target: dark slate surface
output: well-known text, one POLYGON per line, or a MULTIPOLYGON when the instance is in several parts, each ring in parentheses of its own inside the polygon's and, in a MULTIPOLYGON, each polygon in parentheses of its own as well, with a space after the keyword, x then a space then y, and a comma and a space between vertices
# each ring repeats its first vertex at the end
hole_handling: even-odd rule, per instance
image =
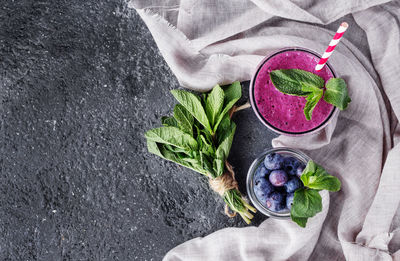
MULTIPOLYGON (((0 260, 160 260, 169 249, 191 238, 206 235, 220 228, 245 225, 239 218, 229 219, 223 213, 223 201, 208 189, 207 182, 198 174, 162 160, 146 152, 143 131, 159 125, 160 117, 169 113, 175 101, 168 91, 180 86, 161 56, 148 30, 135 11, 128 9, 122 1, 94 1, 69 0, 49 1, 2 1, 0 8, 1 128, 0 222, 0 260)), ((239 113, 234 118, 238 125, 230 160, 235 168, 242 190, 247 169, 255 156, 270 145, 271 134, 257 120, 250 109, 239 113)), ((258 215, 254 223, 259 224, 263 218, 258 215)))

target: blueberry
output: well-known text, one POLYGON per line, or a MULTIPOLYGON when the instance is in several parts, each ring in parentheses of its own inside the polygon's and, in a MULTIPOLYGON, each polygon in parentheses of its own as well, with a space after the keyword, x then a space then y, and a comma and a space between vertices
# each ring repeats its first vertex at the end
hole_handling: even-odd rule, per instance
POLYGON ((288 176, 285 171, 281 170, 275 170, 271 172, 269 176, 269 180, 273 186, 280 187, 284 185, 287 181, 288 180, 288 176))
POLYGON ((300 178, 300 175, 301 177, 303 170, 304 172, 305 166, 303 164, 301 164, 297 167, 296 171, 296 175, 300 178))
POLYGON ((254 191, 256 195, 256 196, 261 202, 265 202, 266 199, 271 193, 274 189, 274 188, 268 180, 264 178, 260 178, 256 180, 254 184, 254 191))
POLYGON ((268 174, 269 171, 267 170, 263 164, 262 164, 257 168, 256 172, 254 176, 254 180, 258 180, 260 178, 265 178, 268 174))
POLYGON ((283 158, 280 154, 274 153, 270 153, 272 154, 269 154, 265 157, 264 162, 265 167, 270 170, 280 169, 282 165, 283 158))
POLYGON ((287 193, 286 202, 286 207, 290 210, 293 203, 294 193, 289 193, 288 195, 287 193))
POLYGON ((283 161, 283 169, 288 173, 286 174, 292 175, 296 175, 297 168, 301 165, 301 162, 295 158, 293 157, 285 157, 283 161))
POLYGON ((284 194, 280 192, 275 191, 270 194, 270 195, 266 200, 265 206, 272 211, 280 211, 284 209, 285 209, 286 205, 285 195, 284 194))
POLYGON ((301 180, 296 176, 292 178, 285 184, 284 185, 287 193, 291 193, 295 191, 297 189, 302 187, 303 185, 301 180))

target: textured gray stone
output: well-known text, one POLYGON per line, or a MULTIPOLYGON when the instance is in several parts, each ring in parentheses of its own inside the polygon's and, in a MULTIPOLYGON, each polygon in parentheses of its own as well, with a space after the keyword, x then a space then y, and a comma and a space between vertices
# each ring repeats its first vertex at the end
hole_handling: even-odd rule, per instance
MULTIPOLYGON (((135 11, 128 9, 123 1, 68 0, 48 1, 2 1, 0 10, 1 131, 0 220, 0 260, 160 260, 169 249, 193 237, 202 236, 225 227, 246 225, 239 218, 229 219, 223 213, 223 203, 219 196, 209 190, 207 182, 198 174, 156 157, 147 152, 143 132, 159 125, 161 116, 169 114, 175 102, 169 91, 180 86, 161 56, 148 30, 135 11)), ((245 193, 244 182, 247 170, 255 156, 270 145, 272 135, 257 119, 250 109, 237 113, 234 119, 238 127, 229 161, 234 165, 241 188, 245 193)), ((253 224, 258 224, 265 218, 258 214, 253 224)))

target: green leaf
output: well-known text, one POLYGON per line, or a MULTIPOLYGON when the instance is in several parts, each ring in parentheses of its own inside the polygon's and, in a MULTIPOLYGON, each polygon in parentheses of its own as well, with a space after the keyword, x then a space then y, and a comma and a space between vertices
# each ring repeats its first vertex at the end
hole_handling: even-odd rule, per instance
POLYGON ((270 77, 273 84, 280 92, 291 95, 300 96, 306 96, 310 93, 314 92, 316 88, 317 89, 322 89, 324 86, 324 80, 320 77, 310 72, 298 69, 283 69, 279 70, 274 70, 270 72, 270 77))
POLYGON ((191 169, 195 171, 206 175, 207 174, 205 171, 200 168, 193 167, 193 164, 184 161, 179 158, 178 154, 170 151, 161 144, 159 145, 155 142, 147 139, 147 143, 148 151, 162 158, 176 163, 183 166, 191 169))
POLYGON ((213 156, 215 152, 214 147, 212 144, 213 143, 209 143, 204 136, 205 135, 200 135, 200 138, 202 143, 201 152, 204 153, 209 156, 213 156))
POLYGON ((312 93, 308 94, 308 95, 306 98, 306 103, 304 109, 304 113, 305 117, 307 120, 311 120, 312 116, 312 113, 317 104, 322 97, 323 93, 323 90, 321 89, 317 89, 312 93))
POLYGON ((344 80, 340 78, 332 78, 327 82, 324 96, 324 100, 328 103, 329 103, 337 107, 341 110, 345 110, 348 106, 348 105, 351 101, 351 99, 348 94, 348 91, 347 86, 344 80))
POLYGON ((303 174, 308 173, 306 172, 310 172, 314 173, 316 171, 317 165, 314 161, 310 160, 309 160, 305 168, 302 173, 303 174))
POLYGON ((149 140, 147 140, 147 147, 149 152, 154 154, 160 157, 164 158, 164 157, 158 147, 156 142, 149 140))
POLYGON ((291 215, 291 219, 301 227, 305 228, 306 226, 306 224, 308 220, 308 218, 300 217, 298 217, 291 215))
POLYGON ((212 130, 206 114, 201 102, 200 98, 194 94, 186 91, 180 90, 172 90, 171 92, 178 102, 182 104, 189 113, 199 122, 212 134, 212 130))
POLYGON ((215 158, 213 163, 213 167, 216 173, 216 176, 221 176, 223 174, 224 170, 224 161, 220 159, 215 158))
POLYGON ((178 127, 178 123, 174 117, 169 117, 163 116, 161 119, 162 124, 165 126, 178 127))
POLYGON ((217 139, 217 144, 220 144, 226 137, 226 136, 230 134, 231 126, 231 122, 232 122, 228 114, 225 114, 225 115, 221 121, 216 131, 217 139))
POLYGON ((193 136, 193 124, 194 120, 192 115, 180 104, 176 104, 174 108, 174 117, 178 123, 179 128, 183 131, 193 136))
POLYGON ((306 168, 304 169, 303 173, 300 178, 305 186, 313 189, 320 190, 324 190, 322 189, 328 190, 334 192, 339 191, 341 186, 341 182, 335 176, 329 175, 323 167, 310 160, 307 164, 306 168))
POLYGON ((322 199, 318 191, 316 190, 306 188, 302 188, 296 190, 294 194, 293 204, 291 210, 291 216, 307 218, 312 217, 316 214, 322 210, 322 199))
POLYGON ((158 147, 161 154, 161 157, 167 160, 171 161, 188 168, 200 173, 208 176, 208 172, 201 168, 200 164, 197 160, 189 158, 187 159, 181 159, 176 153, 172 152, 167 149, 161 144, 158 147))
POLYGON ((167 144, 165 144, 165 146, 169 151, 177 153, 183 153, 187 155, 190 155, 190 151, 189 151, 185 149, 180 148, 167 144))
POLYGON ((236 124, 232 122, 231 127, 229 131, 226 135, 225 139, 220 143, 216 151, 216 158, 225 161, 228 157, 231 147, 236 128, 236 124))
POLYGON ((222 111, 219 115, 214 125, 213 130, 215 133, 220 123, 224 117, 238 100, 240 99, 242 94, 241 89, 241 85, 239 81, 236 81, 226 88, 224 90, 224 106, 222 111))
POLYGON ((201 152, 200 153, 200 162, 202 169, 203 169, 213 178, 215 178, 216 177, 215 172, 212 165, 212 161, 208 156, 201 152))
POLYGON ((188 150, 197 150, 198 146, 197 141, 190 135, 186 133, 175 127, 160 127, 147 131, 145 135, 148 140, 153 141, 158 143, 162 143, 172 145, 176 147, 188 150))
POLYGON ((206 109, 206 113, 210 123, 213 127, 217 117, 222 110, 224 103, 224 92, 222 88, 218 85, 216 85, 208 95, 206 101, 205 99, 206 109))

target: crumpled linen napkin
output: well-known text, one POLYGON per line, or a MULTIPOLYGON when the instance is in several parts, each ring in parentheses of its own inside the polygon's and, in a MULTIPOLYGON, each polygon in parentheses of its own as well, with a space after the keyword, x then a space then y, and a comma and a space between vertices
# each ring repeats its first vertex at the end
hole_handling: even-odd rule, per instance
POLYGON ((287 146, 300 149, 326 168, 329 173, 339 177, 342 183, 341 191, 330 195, 323 191, 323 211, 310 219, 304 229, 287 220, 266 219, 259 227, 226 228, 203 238, 195 238, 174 248, 164 257, 164 261, 189 260, 363 260, 400 260, 400 143, 400 128, 398 121, 400 114, 400 1, 292 0, 223 0, 219 1, 209 0, 198 1, 190 0, 132 0, 129 5, 136 9, 150 30, 162 54, 182 85, 193 90, 206 91, 217 83, 223 84, 238 80, 249 80, 260 60, 270 52, 279 48, 293 46, 305 47, 322 53, 335 32, 317 26, 331 23, 343 16, 353 19, 349 30, 344 38, 329 61, 337 74, 346 80, 352 101, 347 110, 343 112, 321 132, 301 138, 281 136, 273 140, 273 146, 287 146))

